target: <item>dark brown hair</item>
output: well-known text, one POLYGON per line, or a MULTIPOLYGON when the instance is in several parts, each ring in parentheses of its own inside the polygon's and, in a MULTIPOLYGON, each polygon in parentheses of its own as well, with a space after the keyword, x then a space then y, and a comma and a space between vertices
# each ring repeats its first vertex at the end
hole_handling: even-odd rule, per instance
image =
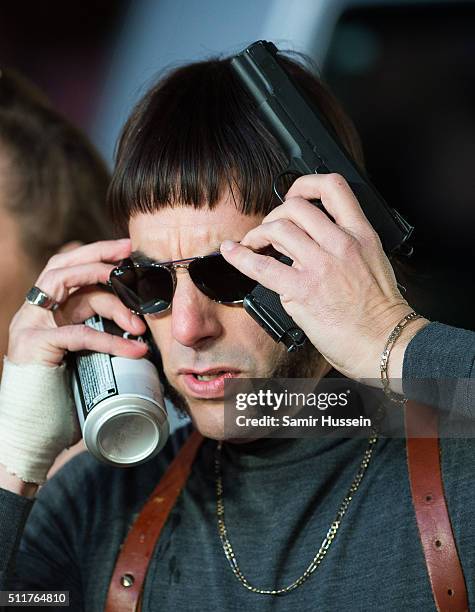
POLYGON ((75 240, 90 242, 112 236, 111 227, 105 203, 106 194, 110 178, 106 166, 84 135, 50 106, 46 98, 28 81, 11 70, 0 70, 0 187, 1 205, 12 214, 19 227, 21 241, 27 255, 40 266, 65 243, 75 240))
MULTIPOLYGON (((194 63, 176 69, 154 86, 136 106, 124 128, 118 144, 115 169, 108 198, 113 218, 122 231, 126 231, 129 218, 137 213, 153 212, 166 205, 182 205, 214 208, 222 195, 223 189, 229 187, 239 209, 246 214, 261 213, 265 215, 279 203, 272 190, 273 178, 286 167, 286 159, 277 142, 264 125, 252 101, 232 71, 229 58, 194 63)), ((299 61, 281 56, 284 66, 304 92, 319 109, 357 164, 363 165, 360 141, 352 124, 333 96, 312 71, 302 64, 302 56, 298 56, 299 61)))

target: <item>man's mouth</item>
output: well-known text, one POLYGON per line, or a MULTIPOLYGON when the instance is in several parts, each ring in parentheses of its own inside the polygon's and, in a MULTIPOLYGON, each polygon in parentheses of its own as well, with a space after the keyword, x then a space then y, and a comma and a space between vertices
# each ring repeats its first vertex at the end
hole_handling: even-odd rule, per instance
POLYGON ((201 398, 216 398, 223 397, 224 393, 224 381, 228 378, 234 378, 239 376, 240 372, 234 368, 226 366, 218 367, 199 371, 187 369, 179 370, 179 374, 183 375, 183 381, 187 389, 188 393, 194 397, 201 398))
POLYGON ((214 374, 208 375, 202 375, 193 373, 193 375, 197 380, 202 381, 208 381, 213 380, 217 378, 226 374, 226 372, 225 371, 221 371, 214 374))
POLYGON ((197 378, 202 379, 209 379, 229 373, 230 374, 237 374, 241 371, 231 366, 226 366, 224 365, 211 368, 203 369, 199 370, 195 369, 191 369, 185 368, 178 370, 178 374, 191 374, 197 378))

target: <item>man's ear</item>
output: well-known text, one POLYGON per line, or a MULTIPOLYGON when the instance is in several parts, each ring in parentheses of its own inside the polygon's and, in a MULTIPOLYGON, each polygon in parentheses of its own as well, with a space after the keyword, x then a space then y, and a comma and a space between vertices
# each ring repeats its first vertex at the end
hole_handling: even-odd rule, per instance
POLYGON ((83 245, 84 243, 80 241, 70 241, 61 246, 57 252, 58 253, 65 253, 73 250, 83 245))

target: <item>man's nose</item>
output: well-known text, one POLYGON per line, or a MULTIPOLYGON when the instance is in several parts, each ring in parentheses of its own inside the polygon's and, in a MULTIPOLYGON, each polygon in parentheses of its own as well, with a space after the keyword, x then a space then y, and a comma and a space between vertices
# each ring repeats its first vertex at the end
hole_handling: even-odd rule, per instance
POLYGON ((177 271, 177 277, 176 290, 173 298, 171 315, 172 319, 172 335, 181 345, 197 348, 217 338, 222 334, 223 328, 218 318, 216 310, 219 305, 208 298, 195 286, 188 273, 184 271, 177 271))

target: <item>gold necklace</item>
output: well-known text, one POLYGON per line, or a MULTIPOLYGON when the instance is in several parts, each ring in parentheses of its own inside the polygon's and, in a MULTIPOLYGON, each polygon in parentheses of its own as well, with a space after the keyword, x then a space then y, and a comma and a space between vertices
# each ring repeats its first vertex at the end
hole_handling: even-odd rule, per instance
POLYGON ((319 566, 336 536, 342 520, 361 482, 373 455, 373 450, 378 438, 377 430, 372 428, 367 447, 357 472, 348 491, 343 500, 317 553, 301 576, 285 587, 274 589, 262 589, 251 585, 240 569, 234 552, 228 537, 224 519, 224 512, 223 489, 221 470, 221 461, 222 441, 218 443, 215 456, 216 507, 218 530, 224 552, 234 574, 242 584, 246 588, 254 593, 266 595, 281 595, 286 594, 297 588, 307 580, 319 566))

